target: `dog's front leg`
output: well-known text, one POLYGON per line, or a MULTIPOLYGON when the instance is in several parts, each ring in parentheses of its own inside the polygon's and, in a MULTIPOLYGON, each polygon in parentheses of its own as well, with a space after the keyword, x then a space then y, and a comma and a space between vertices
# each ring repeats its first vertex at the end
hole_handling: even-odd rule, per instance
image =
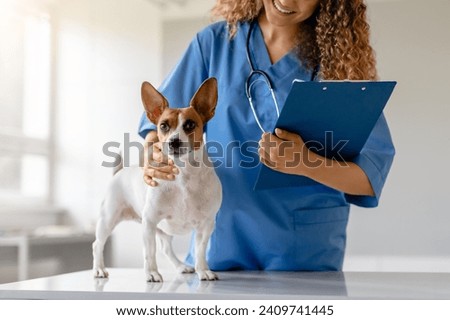
POLYGON ((217 275, 209 269, 206 259, 206 249, 211 235, 214 228, 214 221, 208 221, 196 230, 195 256, 195 269, 198 276, 200 280, 210 281, 219 279, 217 275))
POLYGON ((143 222, 144 254, 144 267, 146 275, 147 282, 162 282, 163 280, 161 275, 158 271, 156 260, 156 223, 146 219, 143 219, 142 224, 143 222))

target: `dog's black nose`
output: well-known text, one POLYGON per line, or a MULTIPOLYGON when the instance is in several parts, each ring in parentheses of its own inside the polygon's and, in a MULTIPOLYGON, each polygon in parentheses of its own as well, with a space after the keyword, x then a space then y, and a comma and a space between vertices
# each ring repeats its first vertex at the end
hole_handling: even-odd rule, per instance
POLYGON ((172 150, 179 150, 182 145, 182 141, 178 138, 174 138, 169 141, 169 148, 172 150))

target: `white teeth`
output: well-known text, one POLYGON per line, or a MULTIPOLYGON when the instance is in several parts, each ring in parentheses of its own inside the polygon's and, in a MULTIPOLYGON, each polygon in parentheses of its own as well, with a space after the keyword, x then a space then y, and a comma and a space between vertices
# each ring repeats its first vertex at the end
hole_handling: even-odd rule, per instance
POLYGON ((290 14, 295 12, 293 11, 289 11, 282 8, 280 6, 277 2, 276 0, 271 1, 273 2, 275 8, 280 12, 284 14, 290 14))

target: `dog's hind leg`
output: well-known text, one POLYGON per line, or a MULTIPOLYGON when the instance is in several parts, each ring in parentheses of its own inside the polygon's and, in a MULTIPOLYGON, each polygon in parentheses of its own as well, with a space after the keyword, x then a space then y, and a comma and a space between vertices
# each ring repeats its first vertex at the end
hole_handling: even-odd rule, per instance
POLYGON ((106 212, 106 207, 104 202, 102 205, 100 218, 97 223, 96 230, 96 239, 92 245, 93 253, 93 269, 94 277, 99 278, 108 278, 108 273, 105 267, 104 260, 104 255, 103 253, 105 244, 112 232, 115 227, 121 220, 122 215, 120 208, 115 208, 115 212, 111 216, 111 212, 106 212))
POLYGON ((157 236, 160 238, 163 251, 170 261, 175 267, 179 273, 194 273, 195 269, 182 263, 176 256, 173 250, 172 243, 172 241, 173 237, 169 235, 160 229, 158 227, 157 232, 157 236))

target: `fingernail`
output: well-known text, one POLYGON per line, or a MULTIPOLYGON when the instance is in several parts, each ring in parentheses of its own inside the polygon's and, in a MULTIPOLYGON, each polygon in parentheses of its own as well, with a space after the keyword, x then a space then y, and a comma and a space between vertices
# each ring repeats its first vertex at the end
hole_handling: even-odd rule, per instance
POLYGON ((172 171, 174 174, 178 174, 179 172, 177 168, 173 168, 172 171))
POLYGON ((277 127, 275 131, 276 133, 277 134, 282 134, 282 130, 278 128, 277 127))
POLYGON ((151 186, 155 187, 156 186, 156 182, 152 180, 150 183, 151 186))
POLYGON ((167 179, 171 180, 175 179, 175 176, 171 174, 169 174, 168 176, 167 174, 167 179))

